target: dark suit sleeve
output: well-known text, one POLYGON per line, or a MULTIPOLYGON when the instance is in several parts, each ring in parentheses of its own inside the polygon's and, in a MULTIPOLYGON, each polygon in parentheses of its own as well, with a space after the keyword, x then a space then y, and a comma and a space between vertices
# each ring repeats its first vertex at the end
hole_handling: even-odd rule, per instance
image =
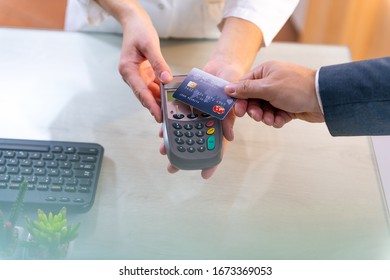
POLYGON ((320 98, 323 106, 325 121, 331 134, 335 136, 383 135, 390 135, 390 57, 368 60, 322 67, 319 71, 318 82, 320 98))

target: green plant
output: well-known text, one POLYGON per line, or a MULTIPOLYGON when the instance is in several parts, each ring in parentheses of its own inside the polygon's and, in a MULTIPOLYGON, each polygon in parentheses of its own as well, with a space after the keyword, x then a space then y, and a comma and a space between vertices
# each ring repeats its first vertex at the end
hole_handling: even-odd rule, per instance
POLYGON ((26 219, 27 225, 27 230, 29 231, 31 239, 27 242, 27 246, 31 258, 48 259, 61 259, 65 257, 69 246, 70 241, 74 240, 77 236, 77 231, 80 225, 79 223, 75 226, 67 225, 67 221, 66 208, 64 207, 54 216, 51 211, 48 215, 39 208, 37 212, 38 220, 33 221, 27 217, 26 219))
POLYGON ((20 186, 16 199, 11 208, 8 219, 5 219, 4 215, 0 210, 0 251, 3 255, 7 256, 12 255, 17 246, 18 234, 19 234, 15 227, 16 223, 18 219, 19 215, 23 208, 24 197, 28 187, 28 183, 25 181, 23 181, 20 186))

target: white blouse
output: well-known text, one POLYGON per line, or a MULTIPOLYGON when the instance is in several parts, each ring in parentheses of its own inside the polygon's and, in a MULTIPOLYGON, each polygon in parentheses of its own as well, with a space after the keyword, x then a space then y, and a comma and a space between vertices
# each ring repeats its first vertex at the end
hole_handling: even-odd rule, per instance
MULTIPOLYGON (((220 29, 225 18, 230 17, 237 17, 250 21, 259 27, 263 34, 264 45, 269 45, 291 15, 300 0, 139 0, 138 2, 146 11, 149 15, 160 37, 163 38, 173 37, 180 38, 218 38, 220 34, 220 29)), ((93 0, 68 0, 65 22, 65 30, 70 31, 91 31, 114 32, 121 33, 122 29, 118 22, 106 12, 93 0)))

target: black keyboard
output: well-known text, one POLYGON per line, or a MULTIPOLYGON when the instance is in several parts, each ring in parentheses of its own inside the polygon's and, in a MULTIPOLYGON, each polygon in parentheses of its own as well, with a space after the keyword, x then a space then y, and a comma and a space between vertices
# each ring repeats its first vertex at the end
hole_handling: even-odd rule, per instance
POLYGON ((27 182, 28 187, 25 196, 24 203, 25 207, 39 208, 52 211, 57 211, 64 206, 71 211, 82 212, 88 211, 92 206, 95 198, 104 150, 101 145, 93 143, 65 142, 55 141, 20 140, 11 139, 0 139, 0 208, 9 206, 15 201, 17 194, 22 182, 27 182))

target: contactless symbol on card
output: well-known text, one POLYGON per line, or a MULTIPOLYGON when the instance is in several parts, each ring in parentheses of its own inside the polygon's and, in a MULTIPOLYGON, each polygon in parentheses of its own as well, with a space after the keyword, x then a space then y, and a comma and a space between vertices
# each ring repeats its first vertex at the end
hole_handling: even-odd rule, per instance
POLYGON ((196 68, 193 68, 182 83, 176 90, 173 97, 179 100, 219 119, 223 120, 235 103, 236 99, 228 96, 224 91, 224 86, 228 84, 228 82, 222 79, 196 68))

